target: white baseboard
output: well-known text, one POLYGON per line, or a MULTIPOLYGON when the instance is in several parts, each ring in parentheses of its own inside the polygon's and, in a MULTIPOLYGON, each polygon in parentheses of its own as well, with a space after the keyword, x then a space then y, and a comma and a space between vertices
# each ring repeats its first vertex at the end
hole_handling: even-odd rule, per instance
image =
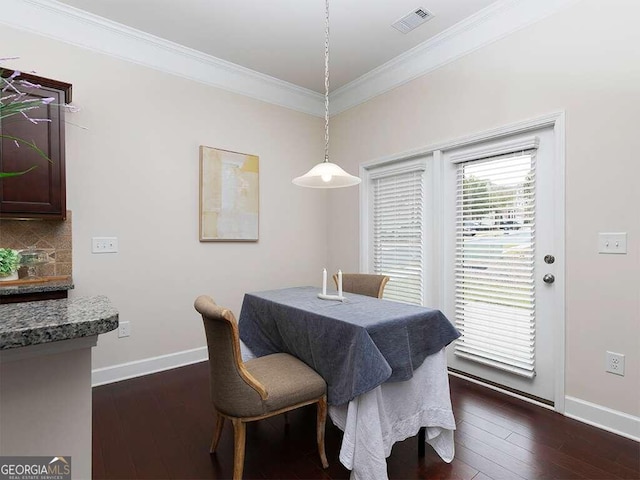
POLYGON ((636 441, 640 441, 640 417, 638 417, 618 411, 596 404, 566 395, 565 400, 565 415, 568 417, 636 441))
MULTIPOLYGON (((564 411, 556 410, 559 413, 563 414, 568 417, 612 433, 640 442, 640 418, 626 413, 615 410, 570 396, 565 396, 564 411)), ((536 405, 548 409, 555 410, 554 408, 529 398, 468 377, 449 370, 449 375, 461 378, 465 380, 536 405)))
POLYGON ((208 351, 206 346, 194 349, 178 352, 121 364, 92 370, 92 386, 97 386, 172 369, 187 365, 204 361, 208 359, 208 351))

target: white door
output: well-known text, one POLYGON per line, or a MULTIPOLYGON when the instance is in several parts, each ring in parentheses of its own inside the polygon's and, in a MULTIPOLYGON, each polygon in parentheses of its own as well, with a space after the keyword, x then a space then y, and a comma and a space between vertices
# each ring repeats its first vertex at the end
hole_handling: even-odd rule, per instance
POLYGON ((444 251, 445 313, 463 334, 448 350, 448 364, 450 368, 520 392, 548 403, 555 402, 557 355, 564 350, 557 344, 558 326, 563 324, 562 272, 561 249, 563 213, 564 205, 555 200, 562 197, 563 174, 559 174, 553 125, 528 132, 478 142, 442 151, 444 187, 444 251))

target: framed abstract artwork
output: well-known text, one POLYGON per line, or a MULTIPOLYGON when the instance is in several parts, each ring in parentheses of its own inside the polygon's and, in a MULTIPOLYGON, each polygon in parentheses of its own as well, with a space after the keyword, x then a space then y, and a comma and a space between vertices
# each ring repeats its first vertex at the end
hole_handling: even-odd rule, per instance
POLYGON ((215 241, 258 241, 259 227, 259 156, 228 151, 200 145, 199 226, 200 242, 215 241))

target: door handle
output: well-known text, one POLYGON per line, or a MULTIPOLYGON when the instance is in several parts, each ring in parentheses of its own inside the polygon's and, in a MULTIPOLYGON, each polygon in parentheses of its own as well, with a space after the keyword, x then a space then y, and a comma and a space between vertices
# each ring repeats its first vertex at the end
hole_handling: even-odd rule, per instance
POLYGON ((548 284, 550 284, 554 283, 555 279, 555 276, 551 274, 545 274, 543 277, 543 281, 548 284))

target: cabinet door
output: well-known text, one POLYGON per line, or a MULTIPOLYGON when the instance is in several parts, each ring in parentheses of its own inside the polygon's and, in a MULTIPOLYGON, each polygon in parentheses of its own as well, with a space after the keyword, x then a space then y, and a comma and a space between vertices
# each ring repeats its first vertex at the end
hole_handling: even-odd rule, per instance
POLYGON ((21 115, 16 115, 3 119, 0 128, 2 134, 34 142, 49 158, 44 158, 34 150, 23 144, 18 144, 10 139, 2 138, 0 145, 0 172, 22 171, 36 165, 32 171, 20 176, 0 179, 0 218, 45 218, 64 219, 66 214, 65 161, 64 142, 64 112, 62 106, 68 99, 65 89, 47 86, 42 78, 34 78, 29 75, 29 79, 41 87, 28 89, 28 98, 41 98, 54 97, 54 102, 29 111, 29 117, 49 120, 35 124, 21 115))

